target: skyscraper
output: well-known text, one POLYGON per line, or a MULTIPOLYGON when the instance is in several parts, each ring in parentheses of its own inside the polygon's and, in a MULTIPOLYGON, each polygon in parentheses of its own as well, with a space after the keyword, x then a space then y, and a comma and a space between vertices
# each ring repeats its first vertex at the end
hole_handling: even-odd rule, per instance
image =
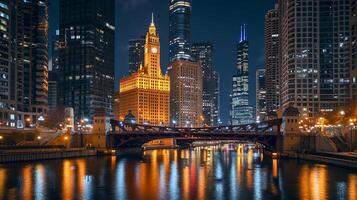
POLYGON ((266 89, 267 113, 275 113, 278 109, 280 105, 280 82, 279 51, 279 13, 277 9, 277 4, 276 8, 268 11, 268 12, 265 16, 265 58, 266 80, 266 89))
POLYGON ((153 18, 146 36, 144 62, 141 68, 136 72, 120 80, 119 109, 119 119, 123 121, 125 117, 130 111, 135 117, 138 124, 163 125, 169 125, 170 121, 169 111, 170 105, 170 81, 168 75, 162 75, 160 63, 160 41, 153 18))
POLYGON ((357 0, 351 0, 351 4, 350 8, 351 8, 350 28, 350 34, 351 32, 350 41, 350 55, 351 61, 350 59, 351 79, 351 90, 352 98, 351 102, 356 104, 357 100, 357 0))
POLYGON ((350 4, 350 0, 320 0, 319 17, 320 23, 319 28, 320 54, 319 58, 320 66, 319 72, 320 84, 320 111, 331 111, 334 109, 341 109, 350 103, 350 77, 349 60, 350 62, 349 53, 349 42, 350 35, 349 30, 350 4))
POLYGON ((247 37, 245 25, 241 26, 241 35, 240 40, 237 45, 237 73, 233 77, 232 91, 231 98, 231 110, 230 112, 232 125, 237 125, 253 123, 254 121, 254 112, 252 107, 249 102, 249 60, 248 55, 249 45, 247 37))
POLYGON ((263 121, 267 120, 267 101, 266 82, 266 70, 264 69, 257 69, 256 72, 256 117, 257 121, 263 121))
POLYGON ((202 74, 203 76, 201 65, 195 62, 183 60, 176 60, 170 64, 168 69, 170 78, 170 103, 171 123, 173 126, 184 127, 200 127, 203 123, 202 107, 203 103, 202 102, 202 74))
POLYGON ((217 126, 219 118, 219 74, 214 71, 212 59, 213 59, 213 47, 211 43, 194 43, 192 46, 192 56, 195 61, 199 62, 202 68, 203 72, 203 112, 204 124, 208 126, 217 126))
POLYGON ((49 109, 53 110, 57 108, 59 93, 58 95, 59 79, 60 75, 59 60, 59 51, 61 47, 60 45, 59 38, 59 30, 57 30, 55 35, 51 38, 52 47, 51 50, 51 56, 52 56, 49 63, 49 78, 48 85, 49 89, 48 96, 48 101, 49 109))
POLYGON ((318 1, 312 0, 297 0, 283 1, 279 1, 281 46, 281 103, 284 110, 290 105, 297 107, 304 116, 309 117, 315 116, 319 113, 332 111, 347 106, 350 100, 349 89, 350 76, 348 47, 349 35, 349 17, 350 7, 349 0, 322 0, 318 1))
POLYGON ((17 49, 17 29, 17 17, 15 7, 17 7, 17 1, 5 0, 0 0, 0 18, 1 22, 0 27, 0 33, 2 36, 0 39, 1 44, 0 55, 1 60, 0 65, 0 114, 1 126, 10 126, 15 127, 18 120, 19 120, 16 111, 22 108, 22 92, 21 88, 17 89, 19 85, 16 79, 20 81, 22 86, 22 62, 17 62, 16 59, 20 54, 21 49, 17 49), (13 57, 14 59, 10 59, 13 57))
POLYGON ((191 32, 190 28, 191 24, 191 0, 170 0, 169 7, 169 61, 172 62, 177 59, 191 60, 191 32))
POLYGON ((138 39, 133 39, 129 41, 129 74, 131 74, 137 71, 144 62, 144 53, 145 37, 142 37, 138 39))
POLYGON ((48 108, 48 98, 47 100, 48 92, 48 2, 41 0, 34 0, 30 1, 21 1, 19 9, 22 10, 23 22, 23 27, 22 32, 24 36, 23 43, 23 56, 24 94, 24 108, 25 112, 46 113, 48 108))
POLYGON ((48 2, 43 0, 15 1, 2 0, 0 3, 0 14, 1 22, 0 31, 2 32, 1 45, 1 92, 0 108, 1 110, 0 117, 2 125, 20 128, 24 127, 25 121, 32 123, 36 123, 37 119, 46 115, 48 106, 47 98, 48 92, 48 54, 47 50, 48 36, 48 2))
POLYGON ((89 1, 77 0, 60 0, 60 41, 63 46, 60 50, 60 57, 59 62, 61 66, 60 103, 65 106, 74 108, 74 113, 77 120, 84 118, 92 119, 96 109, 103 108, 109 117, 112 113, 112 108, 114 92, 114 55, 115 21, 114 12, 115 8, 114 0, 93 0, 89 1))

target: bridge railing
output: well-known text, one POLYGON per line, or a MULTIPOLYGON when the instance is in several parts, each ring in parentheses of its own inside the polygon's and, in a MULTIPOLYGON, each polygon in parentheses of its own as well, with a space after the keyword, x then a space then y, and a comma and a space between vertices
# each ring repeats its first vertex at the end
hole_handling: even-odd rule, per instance
POLYGON ((178 133, 176 134, 188 133, 192 134, 199 133, 235 133, 240 134, 244 133, 261 134, 280 134, 280 128, 282 121, 281 119, 276 119, 274 120, 266 121, 258 123, 247 124, 243 125, 232 125, 212 127, 200 127, 196 128, 178 127, 159 126, 155 126, 144 124, 139 124, 123 122, 124 121, 111 120, 111 124, 112 130, 109 134, 128 133, 144 133, 142 134, 149 133, 172 133, 170 134, 178 133))

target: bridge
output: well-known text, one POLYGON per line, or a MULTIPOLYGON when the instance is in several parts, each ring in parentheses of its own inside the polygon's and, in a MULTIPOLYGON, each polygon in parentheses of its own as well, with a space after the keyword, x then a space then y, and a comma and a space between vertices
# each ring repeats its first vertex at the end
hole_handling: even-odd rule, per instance
POLYGON ((114 149, 127 148, 141 148, 142 145, 153 140, 171 138, 175 139, 186 140, 190 142, 199 140, 206 141, 219 140, 242 141, 247 141, 262 144, 264 148, 270 151, 275 151, 277 148, 278 137, 282 135, 280 131, 280 127, 282 123, 281 119, 274 120, 257 123, 242 125, 236 125, 212 127, 188 128, 157 126, 144 125, 128 123, 113 120, 111 121, 112 131, 108 133, 109 146, 114 149))

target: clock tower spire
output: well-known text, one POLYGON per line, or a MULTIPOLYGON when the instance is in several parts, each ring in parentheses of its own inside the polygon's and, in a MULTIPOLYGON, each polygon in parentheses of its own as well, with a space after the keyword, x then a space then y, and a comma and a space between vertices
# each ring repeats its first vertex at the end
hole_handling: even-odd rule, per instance
POLYGON ((146 36, 145 50, 144 59, 144 67, 145 73, 149 74, 151 76, 161 76, 160 59, 160 41, 154 21, 154 14, 152 14, 151 24, 150 24, 148 32, 146 36))

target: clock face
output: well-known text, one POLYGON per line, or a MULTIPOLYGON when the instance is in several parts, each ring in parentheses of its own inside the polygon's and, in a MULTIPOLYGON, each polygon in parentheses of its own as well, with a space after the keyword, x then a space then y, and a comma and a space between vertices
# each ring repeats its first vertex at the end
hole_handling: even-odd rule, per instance
POLYGON ((152 47, 154 48, 151 48, 151 52, 155 54, 159 51, 158 50, 156 47, 152 47))

